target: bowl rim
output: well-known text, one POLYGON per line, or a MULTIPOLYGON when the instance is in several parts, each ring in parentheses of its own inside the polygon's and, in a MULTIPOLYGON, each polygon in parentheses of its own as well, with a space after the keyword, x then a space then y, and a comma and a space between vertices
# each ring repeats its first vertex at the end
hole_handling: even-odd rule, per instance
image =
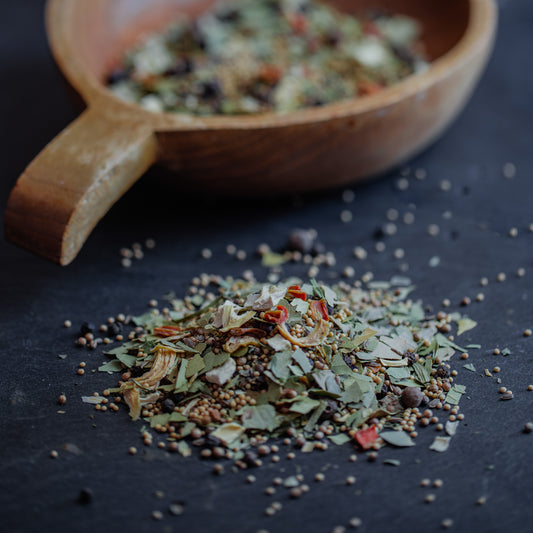
POLYGON ((169 112, 155 113, 144 109, 135 103, 125 101, 116 96, 78 61, 77 54, 72 53, 70 26, 66 23, 69 11, 82 4, 86 4, 87 0, 47 0, 45 16, 48 40, 55 60, 64 76, 89 107, 93 109, 114 107, 117 120, 144 121, 151 124, 155 131, 222 129, 255 129, 297 126, 313 123, 327 122, 333 119, 346 118, 386 110, 401 101, 416 96, 423 97, 425 91, 438 81, 447 77, 493 44, 497 19, 497 12, 494 0, 469 0, 469 19, 464 34, 455 45, 431 63, 424 72, 414 74, 372 95, 330 103, 320 107, 306 108, 285 113, 268 112, 259 114, 221 116, 217 115, 203 116, 169 112))

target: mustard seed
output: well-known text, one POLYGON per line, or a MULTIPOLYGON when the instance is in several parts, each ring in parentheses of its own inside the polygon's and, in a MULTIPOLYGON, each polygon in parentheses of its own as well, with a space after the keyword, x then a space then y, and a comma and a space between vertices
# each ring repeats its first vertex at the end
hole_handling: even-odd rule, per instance
POLYGON ((355 529, 356 528, 360 527, 362 524, 362 519, 358 517, 354 517, 350 519, 349 522, 350 527, 355 529))
POLYGON ((441 523, 441 527, 445 529, 448 529, 452 527, 454 523, 454 521, 450 518, 446 518, 448 519, 444 519, 441 523))

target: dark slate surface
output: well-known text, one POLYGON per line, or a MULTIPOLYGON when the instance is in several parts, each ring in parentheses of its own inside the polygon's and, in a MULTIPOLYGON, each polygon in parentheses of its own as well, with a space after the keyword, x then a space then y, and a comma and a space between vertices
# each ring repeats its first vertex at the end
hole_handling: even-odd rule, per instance
MULTIPOLYGON (((284 532, 301 530, 327 533, 357 515, 364 521, 360 531, 438 531, 444 518, 454 519, 453 531, 532 532, 533 436, 521 432, 525 422, 533 419, 533 393, 526 390, 533 381, 533 339, 521 335, 532 324, 533 234, 526 229, 532 221, 533 124, 531 52, 533 48, 533 6, 529 0, 510 0, 500 3, 500 29, 495 52, 482 82, 464 113, 440 141, 410 164, 412 169, 425 168, 429 177, 422 182, 410 177, 407 191, 397 191, 398 172, 356 189, 355 203, 343 204, 340 191, 265 201, 209 198, 208 192, 191 194, 170 183, 161 170, 151 170, 100 223, 77 260, 67 268, 58 267, 2 240, 0 244, 0 435, 0 529, 7 532, 54 531, 173 531, 284 532), (470 357, 478 372, 467 372, 458 359, 459 381, 469 389, 461 404, 466 417, 446 454, 428 451, 435 429, 421 430, 416 448, 381 450, 378 463, 349 462, 350 444, 287 461, 283 449, 279 465, 268 464, 255 472, 257 483, 245 484, 246 471, 213 477, 212 463, 168 454, 154 447, 143 448, 138 426, 125 415, 98 415, 79 398, 110 385, 114 378, 92 372, 104 358, 100 350, 91 353, 74 347, 74 329, 63 329, 63 320, 100 322, 120 312, 143 313, 149 300, 173 290, 182 294, 189 280, 200 271, 237 275, 249 267, 264 276, 253 253, 259 241, 281 248, 292 227, 315 227, 327 249, 336 252, 338 266, 321 271, 324 278, 348 265, 355 266, 358 276, 371 269, 377 279, 389 279, 404 262, 417 289, 415 295, 436 308, 446 296, 455 310, 463 296, 476 297, 482 275, 490 279, 484 303, 472 303, 467 313, 480 324, 463 341, 483 344, 470 357), (374 253, 374 230, 383 223, 388 208, 415 212, 416 220, 413 225, 398 224, 398 233, 386 239, 387 251, 374 253), (300 500, 289 500, 285 489, 270 497, 263 493, 274 477, 298 473, 303 473, 312 490, 300 500), (153 236, 159 245, 127 271, 120 266, 119 248, 153 236), (501 382, 516 393, 513 401, 499 402, 498 383, 482 375, 485 368, 501 367, 501 382), (223 252, 229 242, 248 252, 248 259, 241 263, 223 252), (427 491, 418 485, 423 477, 443 479, 444 487, 427 491), (368 260, 356 263, 351 252, 356 244, 370 249, 368 260), (94 499, 88 506, 75 502, 82 487, 92 488, 94 499), (274 499, 283 503, 283 510, 270 519, 263 511, 274 499), (177 517, 167 514, 169 502, 185 502, 185 513, 177 517), (504 179, 501 167, 508 161, 517 165, 516 178, 504 179), (353 211, 353 222, 342 224, 338 214, 347 207, 353 211), (64 391, 68 397, 64 414, 58 414, 57 396, 64 391), (440 225, 440 235, 431 238, 425 229, 432 223, 440 225), (209 262, 200 258, 201 248, 210 247, 215 255, 209 262), (87 361, 87 374, 80 378, 75 372, 81 359, 87 361), (64 443, 76 444, 82 452, 76 455, 63 450, 64 443), (511 356, 492 355, 493 347, 510 348, 511 356), (313 481, 314 473, 324 470, 327 479, 319 485, 313 481), (161 523, 150 519, 155 508, 165 512, 161 523), (402 461, 398 468, 381 464, 388 457, 402 461), (358 477, 355 485, 348 487, 343 482, 348 474, 358 477), (404 260, 393 259, 395 248, 405 249, 404 260), (438 496, 433 504, 423 503, 428 491, 438 496), (439 189, 441 180, 451 180, 450 192, 439 189), (135 458, 126 449, 134 443, 141 451, 135 458), (494 281, 499 271, 508 274, 504 284, 494 281), (432 269, 427 262, 437 255, 441 263, 432 269), (519 229, 517 238, 507 236, 511 226, 519 229), (474 504, 481 495, 488 499, 484 507, 474 504), (527 270, 523 279, 514 274, 520 266, 527 270), (57 460, 48 457, 51 449, 60 451, 57 460), (161 500, 153 495, 158 489, 165 493, 161 500)), ((2 69, 1 127, 2 171, 0 190, 2 209, 17 176, 36 153, 77 114, 67 99, 45 42, 41 1, 23 1, 2 3, 0 58, 2 69)), ((285 273, 306 273, 301 266, 292 266, 285 273)))

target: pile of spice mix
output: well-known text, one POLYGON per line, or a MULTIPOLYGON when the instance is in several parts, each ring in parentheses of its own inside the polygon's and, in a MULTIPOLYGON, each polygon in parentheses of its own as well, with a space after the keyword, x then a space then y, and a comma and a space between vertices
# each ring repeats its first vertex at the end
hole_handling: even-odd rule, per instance
MULTIPOLYGON (((190 456, 189 442, 202 448, 201 457, 230 458, 243 468, 260 464, 259 456, 270 453, 273 439, 282 439, 306 452, 327 449, 329 443, 340 445, 348 442, 373 453, 384 445, 413 446, 417 428, 435 424, 440 431, 431 448, 444 452, 462 417, 457 406, 466 387, 456 384, 448 362, 457 350, 466 354, 466 348, 456 344, 450 333, 455 322, 458 335, 473 328, 477 323, 457 313, 426 315, 421 303, 408 298, 413 288, 403 276, 387 282, 353 283, 341 282, 331 287, 313 280, 303 283, 296 278, 274 285, 204 274, 194 279, 188 297, 170 300, 169 308, 151 310, 130 320, 136 325, 125 344, 106 353, 114 358, 98 369, 103 372, 120 372, 118 387, 82 399, 99 409, 117 411, 126 402, 132 420, 142 419, 165 439, 158 446, 190 456), (447 417, 444 425, 434 415, 440 410, 447 417)), ((145 444, 152 444, 152 434, 145 424, 141 430, 145 444)))
POLYGON ((269 111, 286 112, 372 94, 426 68, 423 47, 419 39, 420 29, 416 21, 406 16, 377 13, 355 17, 338 11, 331 6, 315 0, 234 0, 216 3, 213 9, 193 20, 183 15, 162 33, 152 35, 125 54, 121 66, 110 73, 107 81, 112 91, 125 100, 139 103, 143 108, 156 112, 172 112, 205 115, 221 114, 226 115, 259 113, 269 111))

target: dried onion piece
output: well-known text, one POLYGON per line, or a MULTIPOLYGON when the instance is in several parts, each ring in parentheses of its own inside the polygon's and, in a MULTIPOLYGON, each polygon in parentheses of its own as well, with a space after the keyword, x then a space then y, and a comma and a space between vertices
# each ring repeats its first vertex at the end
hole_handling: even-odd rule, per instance
POLYGON ((329 332, 330 326, 330 322, 321 318, 311 333, 305 337, 298 338, 292 335, 284 324, 278 324, 277 327, 281 335, 288 340, 294 345, 301 347, 306 347, 317 346, 323 343, 329 332))

